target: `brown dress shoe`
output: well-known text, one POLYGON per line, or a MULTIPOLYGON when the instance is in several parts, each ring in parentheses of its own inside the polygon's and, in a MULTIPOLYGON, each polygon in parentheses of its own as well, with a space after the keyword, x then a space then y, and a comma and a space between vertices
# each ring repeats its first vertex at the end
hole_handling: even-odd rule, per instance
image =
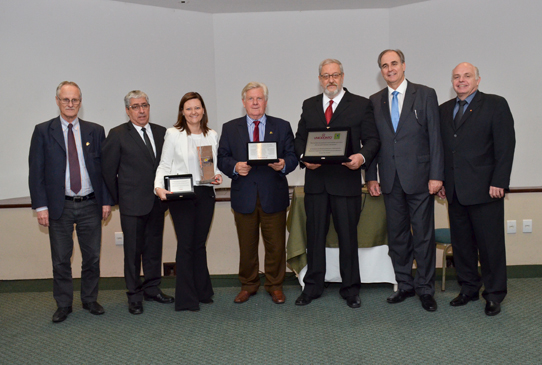
POLYGON ((243 303, 249 300, 250 296, 252 296, 256 294, 257 293, 249 293, 249 292, 245 290, 241 290, 234 300, 234 303, 241 304, 239 303, 243 303))
POLYGON ((278 290, 268 293, 271 295, 272 299, 275 304, 281 304, 285 303, 285 296, 282 290, 278 290))

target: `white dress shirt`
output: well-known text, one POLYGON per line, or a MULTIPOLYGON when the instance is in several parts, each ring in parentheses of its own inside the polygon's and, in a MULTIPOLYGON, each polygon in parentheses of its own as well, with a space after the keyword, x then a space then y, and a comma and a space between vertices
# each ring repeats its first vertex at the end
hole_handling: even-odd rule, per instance
POLYGON ((407 82, 406 77, 403 81, 396 90, 395 90, 388 86, 388 97, 389 102, 390 114, 392 113, 391 109, 393 96, 392 94, 394 91, 398 91, 400 93, 397 95, 398 103, 399 117, 401 114, 402 108, 404 100, 407 87, 407 82))

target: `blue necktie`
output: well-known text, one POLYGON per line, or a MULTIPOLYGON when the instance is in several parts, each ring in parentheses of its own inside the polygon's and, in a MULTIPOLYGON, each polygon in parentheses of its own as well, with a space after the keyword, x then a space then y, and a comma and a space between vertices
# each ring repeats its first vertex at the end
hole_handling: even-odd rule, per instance
POLYGON ((394 129, 396 132, 400 116, 398 104, 398 100, 397 95, 400 93, 397 91, 393 91, 395 92, 392 92, 393 97, 392 99, 391 114, 391 118, 394 129))

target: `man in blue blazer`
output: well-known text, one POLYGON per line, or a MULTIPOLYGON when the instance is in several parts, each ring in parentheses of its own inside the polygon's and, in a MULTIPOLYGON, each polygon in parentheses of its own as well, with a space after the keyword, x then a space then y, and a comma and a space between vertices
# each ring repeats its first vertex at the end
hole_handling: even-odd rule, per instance
POLYGON ((112 200, 106 189, 101 172, 101 145, 105 138, 104 128, 94 123, 84 121, 78 118, 78 113, 81 106, 82 96, 79 86, 75 82, 63 81, 56 89, 56 102, 60 110, 60 116, 36 126, 32 138, 29 155, 29 183, 32 208, 36 210, 39 224, 49 229, 53 269, 53 294, 58 307, 52 318, 55 323, 64 321, 72 311, 73 291, 71 264, 74 223, 82 255, 81 296, 83 308, 96 315, 104 314, 104 309, 97 301, 100 268, 99 264, 101 244, 101 220, 110 216, 112 200))
POLYGON ((444 176, 443 150, 440 131, 438 101, 434 90, 426 86, 412 83, 405 79, 406 64, 402 51, 388 49, 380 53, 378 60, 381 73, 388 86, 370 97, 374 109, 375 119, 381 142, 381 148, 377 157, 367 170, 366 178, 369 191, 372 196, 378 196, 383 192, 386 209, 389 249, 399 290, 387 299, 388 303, 399 303, 418 293, 423 308, 428 311, 437 311, 437 304, 434 297, 436 251, 434 233, 434 196, 440 190, 444 176), (416 277, 412 275, 413 259, 417 264, 416 277), (377 165, 380 182, 377 181, 377 165))
POLYGON ((438 196, 442 198, 447 198, 452 246, 457 275, 461 288, 460 294, 449 303, 453 306, 460 306, 479 299, 479 292, 483 283, 484 289, 482 295, 486 301, 485 314, 491 316, 499 314, 501 310, 500 304, 507 294, 507 282, 504 222, 504 195, 509 186, 515 147, 514 121, 507 101, 500 96, 483 93, 477 89, 481 80, 478 69, 469 63, 461 63, 452 71, 452 85, 458 96, 440 105, 440 117, 445 163, 445 183, 438 196), (478 259, 480 263, 482 276, 478 270, 478 259))
POLYGON ((232 179, 231 188, 231 202, 237 229, 240 251, 239 279, 243 287, 233 302, 240 303, 246 302, 251 296, 256 294, 260 284, 258 255, 259 233, 260 224, 265 250, 265 287, 275 304, 281 304, 285 302, 282 286, 284 280, 286 263, 285 246, 286 210, 289 205, 289 193, 286 175, 297 167, 297 159, 295 155, 293 134, 289 122, 265 114, 269 91, 264 83, 251 82, 242 89, 242 99, 247 115, 224 124, 218 150, 218 165, 220 170, 232 179), (277 153, 279 161, 261 166, 250 166, 247 162, 247 143, 256 141, 277 143, 277 153))

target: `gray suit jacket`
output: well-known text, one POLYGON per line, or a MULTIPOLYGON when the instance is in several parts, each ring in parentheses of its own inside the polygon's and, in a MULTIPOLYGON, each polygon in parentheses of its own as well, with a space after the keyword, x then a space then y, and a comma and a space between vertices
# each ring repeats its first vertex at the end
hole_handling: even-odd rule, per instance
POLYGON ((366 174, 366 181, 377 181, 377 165, 380 176, 381 189, 383 193, 390 193, 393 185, 396 172, 399 177, 403 190, 408 194, 428 192, 428 180, 444 180, 444 167, 443 148, 441 139, 438 102, 435 91, 431 88, 421 85, 408 82, 397 130, 395 133, 392 125, 387 87, 370 97, 374 109, 375 119, 381 142, 381 147, 377 157, 368 168, 366 174))

